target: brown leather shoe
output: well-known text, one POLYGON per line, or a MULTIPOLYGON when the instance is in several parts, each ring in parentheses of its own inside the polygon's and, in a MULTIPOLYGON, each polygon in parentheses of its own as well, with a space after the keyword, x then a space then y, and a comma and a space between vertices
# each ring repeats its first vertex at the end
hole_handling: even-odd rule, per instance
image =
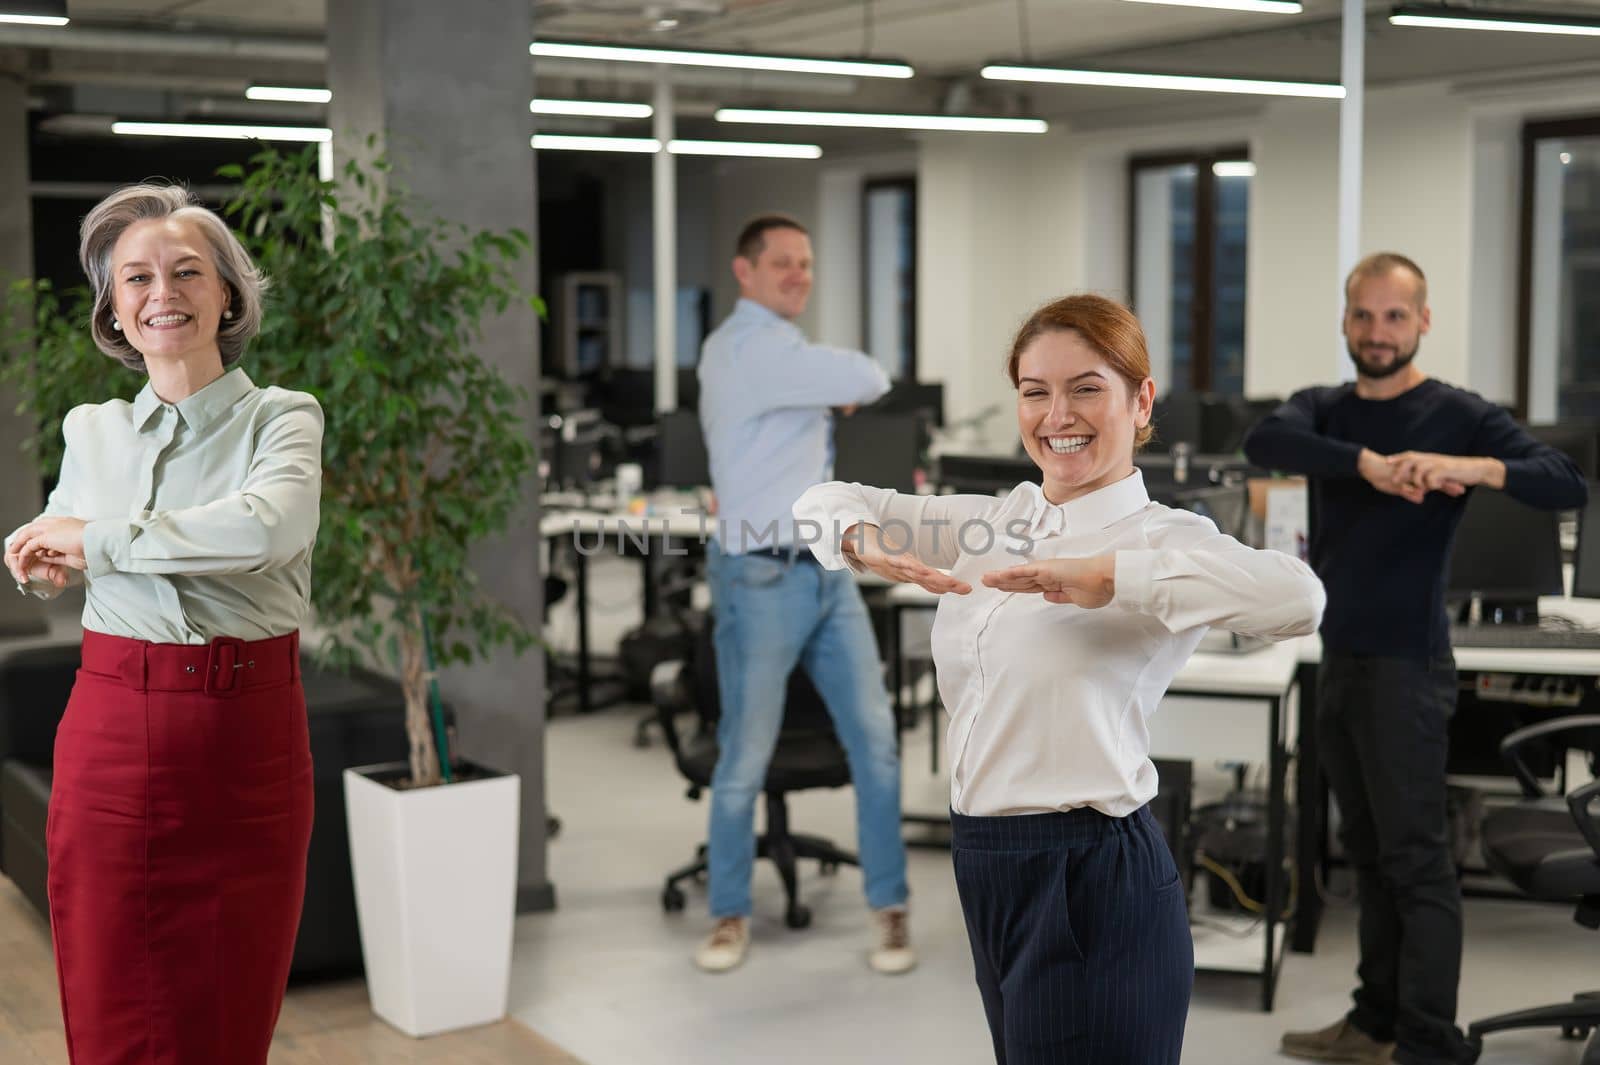
POLYGON ((1351 1063, 1358 1065, 1390 1065, 1394 1043, 1375 1040, 1343 1018, 1321 1030, 1284 1033, 1279 1050, 1285 1055, 1313 1061, 1351 1063))

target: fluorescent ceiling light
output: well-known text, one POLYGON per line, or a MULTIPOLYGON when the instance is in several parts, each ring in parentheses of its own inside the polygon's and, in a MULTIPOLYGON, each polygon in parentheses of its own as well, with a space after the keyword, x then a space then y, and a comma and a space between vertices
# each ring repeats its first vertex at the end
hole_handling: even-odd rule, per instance
POLYGON ((1044 133, 1048 130, 1047 122, 1038 119, 802 111, 759 109, 721 108, 714 113, 718 122, 922 130, 940 130, 980 132, 1044 133))
POLYGON ((674 140, 668 143, 668 150, 671 154, 717 156, 804 159, 817 159, 823 152, 819 146, 811 144, 686 140, 674 140))
POLYGON ((637 103, 551 99, 537 98, 530 102, 530 111, 535 114, 550 115, 622 118, 649 118, 653 113, 652 105, 637 103))
MULTIPOLYGON (((674 140, 669 142, 667 150, 673 155, 692 155, 814 159, 820 157, 821 149, 817 145, 755 142, 674 140)), ((652 154, 661 152, 662 144, 659 139, 555 134, 536 134, 531 139, 532 147, 539 150, 595 151, 652 154)))
POLYGON ((1303 9, 1302 4, 1295 0, 1129 0, 1136 2, 1254 12, 1267 13, 1296 14, 1301 13, 1303 9))
POLYGON ((1399 26, 1484 30, 1493 31, 1587 36, 1600 36, 1600 20, 1553 14, 1512 13, 1420 6, 1401 6, 1393 9, 1389 17, 1389 23, 1399 26))
POLYGON ((675 49, 662 49, 587 43, 536 41, 530 47, 530 54, 537 57, 562 58, 775 71, 869 77, 911 78, 913 69, 904 63, 883 61, 833 59, 793 56, 777 56, 675 49))
POLYGON ((1341 85, 1307 82, 1275 81, 1239 78, 1138 73, 996 65, 982 67, 981 75, 987 79, 1044 83, 1280 96, 1342 99, 1346 92, 1341 85))
POLYGON ((324 88, 306 88, 252 85, 246 89, 246 97, 251 100, 266 101, 314 103, 324 104, 329 103, 332 97, 331 90, 324 88))
POLYGON ((653 154, 660 151, 661 143, 658 139, 554 134, 535 134, 531 140, 532 147, 538 150, 600 151, 653 154))
POLYGON ((328 128, 280 126, 147 122, 118 122, 111 123, 114 134, 215 139, 313 142, 332 142, 332 131, 328 128))
POLYGON ((39 26, 63 26, 69 23, 66 0, 0 0, 0 23, 39 26))
POLYGON ((1254 162, 1241 160, 1215 161, 1211 167, 1213 175, 1220 178, 1255 177, 1256 169, 1254 162))

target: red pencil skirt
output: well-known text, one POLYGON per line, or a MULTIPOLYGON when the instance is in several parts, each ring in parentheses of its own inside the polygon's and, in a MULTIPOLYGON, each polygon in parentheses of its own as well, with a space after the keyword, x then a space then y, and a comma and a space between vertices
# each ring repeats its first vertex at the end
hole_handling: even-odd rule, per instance
POLYGON ((311 763, 296 634, 251 643, 223 637, 201 646, 159 644, 87 632, 82 645, 82 665, 56 739, 47 836, 50 915, 70 1061, 75 1065, 263 1065, 280 1009, 301 911, 313 810, 311 763))

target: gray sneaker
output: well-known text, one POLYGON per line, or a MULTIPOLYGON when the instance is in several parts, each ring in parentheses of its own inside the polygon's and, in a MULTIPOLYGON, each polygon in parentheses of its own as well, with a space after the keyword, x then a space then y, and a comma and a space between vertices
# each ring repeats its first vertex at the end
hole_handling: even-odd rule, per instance
POLYGON ((873 911, 873 917, 877 938, 868 958, 870 967, 877 972, 890 975, 906 973, 916 966, 916 955, 910 944, 908 911, 902 907, 873 911))
POLYGON ((743 961, 749 942, 749 920, 744 917, 725 917, 719 919, 707 939, 702 942, 695 952, 694 958, 696 965, 704 971, 718 973, 733 969, 743 961))
POLYGON ((1353 1026, 1346 1017, 1331 1025, 1315 1031, 1289 1032, 1283 1035, 1279 1051, 1289 1056, 1313 1061, 1351 1063, 1355 1065, 1389 1065, 1394 1046, 1393 1042, 1380 1042, 1353 1026))

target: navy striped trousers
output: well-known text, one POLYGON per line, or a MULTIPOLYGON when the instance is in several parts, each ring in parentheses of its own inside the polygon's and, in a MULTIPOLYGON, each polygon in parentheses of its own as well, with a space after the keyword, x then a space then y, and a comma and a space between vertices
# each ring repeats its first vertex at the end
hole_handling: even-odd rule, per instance
POLYGON ((1193 948, 1181 880, 1160 829, 1146 807, 1120 819, 1086 808, 1061 813, 977 818, 952 813, 952 853, 957 884, 998 1065, 1177 1065, 1193 979, 1193 948))

